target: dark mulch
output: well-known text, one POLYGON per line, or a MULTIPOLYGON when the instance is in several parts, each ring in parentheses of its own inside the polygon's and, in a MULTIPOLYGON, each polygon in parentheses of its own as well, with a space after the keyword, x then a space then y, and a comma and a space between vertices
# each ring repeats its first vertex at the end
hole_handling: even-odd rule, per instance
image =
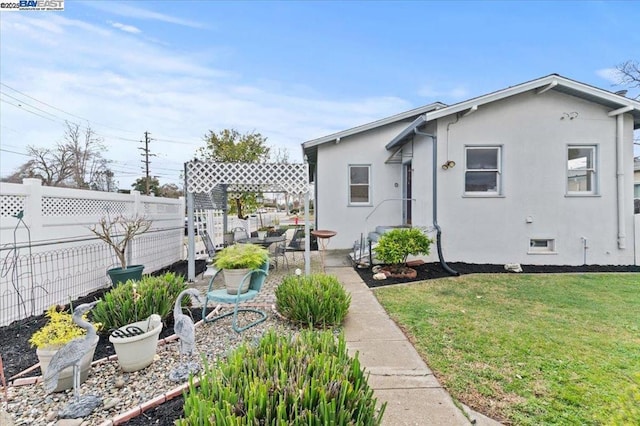
MULTIPOLYGON (((25 370, 38 362, 35 350, 29 345, 28 340, 35 331, 45 325, 47 319, 42 314, 14 322, 7 326, 0 328, 0 352, 3 361, 4 373, 6 379, 25 370)), ((109 341, 107 335, 101 335, 93 359, 97 360, 115 354, 113 347, 109 341)), ((150 274, 156 276, 170 271, 186 277, 187 273, 187 261, 179 261, 168 267, 150 274)), ((110 288, 105 288, 73 301, 73 306, 94 301, 102 297, 110 288)), ((159 338, 163 338, 173 334, 173 318, 169 316, 159 338)), ((196 274, 202 273, 206 268, 206 261, 196 261, 196 274)), ((39 375, 39 369, 37 369, 30 375, 39 375)), ((194 317, 199 318, 202 312, 196 312, 194 317)))
MULTIPOLYGON (((46 323, 46 318, 43 314, 16 321, 5 327, 0 327, 0 353, 2 357, 4 369, 4 375, 6 379, 25 370, 38 362, 34 347, 30 347, 28 340, 32 334, 46 323)), ((127 425, 173 425, 175 420, 181 417, 183 413, 183 398, 179 397, 128 422, 127 425)), ((101 335, 93 358, 96 360, 116 354, 109 340, 107 335, 101 335)), ((150 274, 156 276, 171 272, 187 277, 187 261, 181 261, 150 274)), ((100 299, 109 288, 105 288, 73 301, 74 306, 100 299)), ((160 335, 160 339, 173 334, 173 319, 171 315, 167 320, 160 335)), ((206 270, 206 262, 202 260, 196 260, 196 276, 206 270)), ((201 309, 191 309, 194 318, 201 318, 201 309)), ((39 375, 41 370, 37 369, 27 376, 39 375)))
MULTIPOLYGON (((446 271, 439 262, 435 262, 413 267, 417 272, 417 277, 413 279, 389 278, 385 280, 374 280, 371 268, 356 269, 361 278, 366 284, 370 288, 380 287, 390 285, 440 278, 451 277, 451 274, 446 271)), ((521 265, 524 273, 568 273, 591 272, 640 272, 640 266, 592 265, 575 266, 563 265, 521 265)), ((458 262, 447 263, 450 268, 461 275, 479 273, 514 273, 505 270, 504 265, 486 264, 474 264, 458 262)))

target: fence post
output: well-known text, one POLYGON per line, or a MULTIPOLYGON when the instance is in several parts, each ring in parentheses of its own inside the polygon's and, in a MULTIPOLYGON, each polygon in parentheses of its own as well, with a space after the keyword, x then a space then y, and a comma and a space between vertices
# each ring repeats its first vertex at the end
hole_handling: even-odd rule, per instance
POLYGON ((31 235, 43 235, 42 228, 43 230, 42 193, 42 180, 35 178, 26 178, 22 180, 27 192, 27 196, 25 204, 24 218, 23 219, 28 226, 31 232, 31 235))

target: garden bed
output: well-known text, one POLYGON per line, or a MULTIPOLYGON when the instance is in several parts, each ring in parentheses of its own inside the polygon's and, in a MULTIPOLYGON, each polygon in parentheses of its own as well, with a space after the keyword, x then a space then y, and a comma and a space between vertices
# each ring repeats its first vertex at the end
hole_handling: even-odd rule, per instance
MULTIPOLYGON (((11 383, 9 379, 38 363, 34 348, 29 345, 28 340, 34 332, 43 326, 47 321, 43 314, 21 320, 4 327, 0 327, 0 352, 2 356, 4 371, 4 377, 11 383)), ((151 419, 158 410, 151 410, 142 419, 130 422, 127 424, 161 424, 172 425, 174 420, 182 415, 182 404, 179 396, 178 401, 165 404, 160 408, 156 418, 151 419)), ((43 390, 41 384, 11 387, 10 395, 16 392, 27 392, 28 396, 23 398, 15 395, 10 397, 9 407, 22 399, 30 404, 31 409, 23 411, 28 415, 29 411, 34 409, 34 401, 39 398, 38 393, 43 390)), ((112 344, 108 341, 108 336, 101 336, 93 360, 100 360, 115 354, 112 344)), ((235 332, 224 328, 224 320, 212 326, 201 327, 200 332, 209 331, 215 327, 218 340, 234 339, 235 332), (225 333, 220 332, 225 329, 225 333)), ((180 261, 151 275, 161 275, 167 272, 173 272, 183 276, 187 274, 187 261, 180 261)), ((100 376, 96 374, 98 367, 113 374, 115 361, 110 361, 101 366, 93 367, 89 381, 93 377, 97 382, 104 381, 113 385, 113 380, 108 379, 98 380, 100 376)), ((157 378, 143 378, 148 374, 155 375, 160 374, 150 367, 143 370, 144 374, 136 380, 136 386, 148 388, 148 384, 155 382, 157 378)), ((99 299, 110 288, 105 288, 73 301, 74 306, 99 299)), ((173 327, 173 317, 169 316, 159 338, 165 338, 174 334, 173 327)), ((54 394, 58 401, 67 401, 72 391, 54 394)), ((20 378, 40 376, 40 369, 36 368, 25 374, 21 374, 20 378)), ((201 318, 202 308, 192 308, 191 312, 195 322, 201 318)), ((171 360, 177 351, 175 342, 166 346, 165 353, 172 353, 171 360)), ((205 261, 196 261, 196 274, 203 272, 206 267, 205 261)), ((124 403, 111 409, 108 415, 117 414, 120 409, 124 410, 124 403)), ((50 397, 43 397, 38 406, 47 406, 46 401, 55 399, 50 397)), ((81 389, 81 395, 90 392, 88 385, 82 384, 81 389)), ((231 346, 226 342, 222 342, 219 346, 223 346, 225 351, 231 346)), ((170 361, 166 358, 165 367, 175 364, 175 360, 170 361)), ((133 393, 139 392, 129 387, 129 391, 133 393)), ((211 350, 213 354, 221 352, 211 350)), ((100 423, 92 420, 92 424, 100 423)), ((160 391, 155 385, 155 390, 160 391)), ((96 386, 102 385, 98 382, 96 386)))
MULTIPOLYGON (((417 271, 416 277, 412 279, 404 278, 388 278, 384 280, 374 280, 371 268, 357 268, 355 269, 361 278, 369 288, 379 287, 398 284, 442 278, 453 276, 445 270, 439 262, 433 262, 411 267, 417 271)), ((524 273, 576 273, 587 272, 591 273, 606 272, 640 272, 640 266, 594 265, 571 266, 569 265, 521 265, 524 273)), ((488 264, 476 264, 457 262, 452 262, 447 265, 462 275, 482 273, 514 273, 505 270, 504 265, 488 264)))

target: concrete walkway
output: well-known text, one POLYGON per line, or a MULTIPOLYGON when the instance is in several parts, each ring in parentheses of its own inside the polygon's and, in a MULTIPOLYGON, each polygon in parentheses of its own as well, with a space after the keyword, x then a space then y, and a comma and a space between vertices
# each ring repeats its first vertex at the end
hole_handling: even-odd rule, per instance
POLYGON ((371 290, 367 287, 354 270, 343 251, 327 251, 325 261, 325 272, 337 277, 351 295, 351 306, 344 325, 344 330, 348 348, 351 354, 359 353, 359 359, 369 373, 369 382, 378 400, 388 402, 383 419, 383 425, 466 425, 470 424, 492 426, 500 424, 479 414, 467 410, 467 416, 455 405, 451 397, 442 387, 433 374, 403 333, 380 305, 371 290))

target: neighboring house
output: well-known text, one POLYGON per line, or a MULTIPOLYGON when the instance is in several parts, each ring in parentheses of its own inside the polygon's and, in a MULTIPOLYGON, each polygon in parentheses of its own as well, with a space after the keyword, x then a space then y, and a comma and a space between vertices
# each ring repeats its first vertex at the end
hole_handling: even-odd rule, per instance
MULTIPOLYGON (((640 128, 640 102, 554 74, 449 106, 435 103, 368 124, 302 143, 303 150, 310 164, 316 197, 316 228, 338 231, 329 248, 350 248, 379 225, 414 225, 434 231, 434 211, 442 233, 442 251, 447 262, 547 264, 634 264, 639 239, 633 212, 634 185, 633 130, 640 128), (437 158, 433 158, 433 143, 437 146, 437 158)), ((435 245, 430 258, 436 260, 435 245)))

